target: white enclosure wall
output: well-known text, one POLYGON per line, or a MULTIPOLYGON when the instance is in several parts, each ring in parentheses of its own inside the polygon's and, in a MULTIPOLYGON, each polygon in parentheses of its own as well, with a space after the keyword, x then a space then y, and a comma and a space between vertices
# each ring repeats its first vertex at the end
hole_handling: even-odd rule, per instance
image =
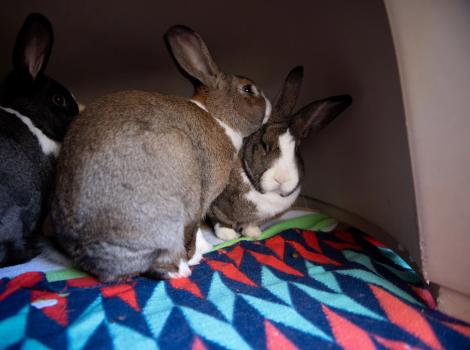
POLYGON ((470 261, 469 256, 470 240, 468 215, 470 211, 470 1, 426 1, 386 0, 396 48, 404 98, 410 145, 421 237, 423 269, 427 279, 444 287, 441 292, 441 303, 453 303, 447 307, 462 317, 470 319, 470 298, 453 306, 454 302, 446 297, 451 294, 454 298, 465 298, 457 294, 470 295, 470 261))

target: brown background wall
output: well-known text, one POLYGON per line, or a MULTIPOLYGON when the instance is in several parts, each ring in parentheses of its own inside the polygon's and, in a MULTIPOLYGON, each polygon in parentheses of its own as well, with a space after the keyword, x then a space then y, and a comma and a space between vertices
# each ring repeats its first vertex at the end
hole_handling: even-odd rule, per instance
POLYGON ((199 1, 28 1, 3 1, 0 22, 0 72, 4 73, 9 65, 11 48, 18 29, 29 11, 41 11, 50 18, 56 31, 56 42, 48 72, 71 88, 80 100, 87 102, 94 96, 111 91, 134 88, 189 95, 192 88, 178 73, 160 38, 168 26, 177 23, 185 24, 201 32, 222 69, 252 77, 272 97, 289 69, 297 64, 304 64, 306 77, 300 103, 340 93, 350 93, 354 99, 354 105, 321 134, 307 141, 303 150, 307 171, 303 193, 348 210, 371 221, 399 239, 415 258, 419 258, 419 249, 414 197, 407 137, 395 56, 384 4, 377 0, 347 1, 199 1))

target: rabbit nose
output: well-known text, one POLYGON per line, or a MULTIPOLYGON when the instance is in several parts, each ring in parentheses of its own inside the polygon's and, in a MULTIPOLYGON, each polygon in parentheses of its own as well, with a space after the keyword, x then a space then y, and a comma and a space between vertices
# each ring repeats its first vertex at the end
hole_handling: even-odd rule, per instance
POLYGON ((285 176, 279 175, 274 177, 274 181, 278 184, 281 185, 287 181, 287 178, 285 176))

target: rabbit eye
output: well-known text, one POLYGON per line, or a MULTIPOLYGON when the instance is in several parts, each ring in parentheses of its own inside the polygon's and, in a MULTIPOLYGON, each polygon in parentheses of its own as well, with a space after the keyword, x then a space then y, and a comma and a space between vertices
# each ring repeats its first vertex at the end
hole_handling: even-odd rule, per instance
POLYGON ((65 98, 61 95, 55 94, 57 95, 53 95, 52 100, 52 101, 56 106, 60 107, 64 107, 65 105, 65 98))
POLYGON ((256 89, 252 84, 249 84, 242 86, 242 88, 241 88, 243 92, 249 95, 255 95, 256 93, 256 89))

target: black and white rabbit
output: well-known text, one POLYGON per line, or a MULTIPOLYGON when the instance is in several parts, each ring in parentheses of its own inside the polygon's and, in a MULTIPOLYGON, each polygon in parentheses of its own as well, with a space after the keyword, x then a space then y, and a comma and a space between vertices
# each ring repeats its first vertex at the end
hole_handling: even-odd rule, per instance
POLYGON ((299 195, 303 169, 303 163, 299 153, 299 145, 311 131, 318 131, 332 121, 351 104, 352 100, 349 95, 334 96, 310 103, 295 114, 293 112, 300 89, 303 73, 303 68, 299 66, 291 70, 286 79, 273 107, 271 119, 261 129, 245 139, 240 151, 237 165, 232 169, 229 183, 222 194, 213 202, 208 213, 208 217, 212 224, 217 237, 224 240, 231 240, 239 237, 239 232, 245 236, 256 238, 261 234, 259 225, 268 220, 284 212, 292 205, 299 195))
POLYGON ((0 95, 0 267, 28 261, 38 253, 36 238, 46 211, 54 169, 55 160, 60 150, 60 145, 71 119, 80 112, 77 102, 71 93, 59 83, 43 74, 53 46, 53 31, 49 20, 40 14, 29 14, 17 36, 13 52, 13 71, 9 73, 2 83, 0 95))
POLYGON ((165 35, 170 51, 181 68, 198 82, 192 99, 141 91, 124 91, 98 98, 73 122, 64 142, 58 166, 57 186, 52 203, 51 215, 57 241, 79 267, 93 274, 103 281, 114 281, 138 274, 146 274, 152 277, 165 278, 188 276, 191 272, 188 266, 189 259, 193 257, 200 223, 211 202, 224 190, 243 138, 256 131, 269 116, 271 111, 271 103, 251 80, 220 71, 199 34, 184 26, 173 26, 165 35))

